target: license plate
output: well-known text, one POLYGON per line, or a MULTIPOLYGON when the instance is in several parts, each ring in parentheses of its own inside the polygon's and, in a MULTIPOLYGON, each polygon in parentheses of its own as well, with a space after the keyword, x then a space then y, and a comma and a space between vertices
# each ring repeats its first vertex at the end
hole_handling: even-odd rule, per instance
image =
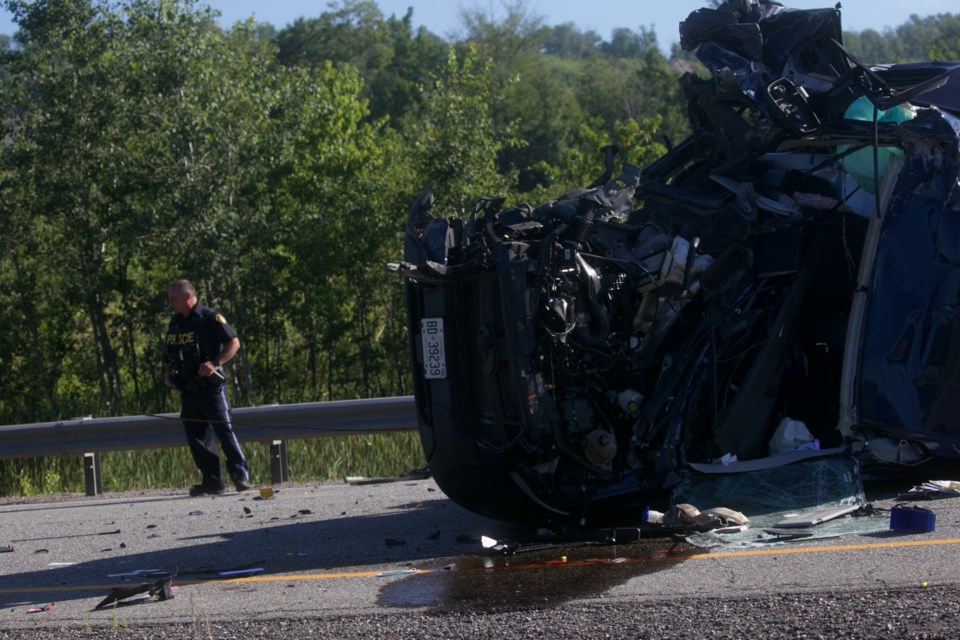
POLYGON ((421 331, 424 374, 425 379, 443 379, 447 377, 444 338, 444 329, 443 318, 421 318, 421 331))

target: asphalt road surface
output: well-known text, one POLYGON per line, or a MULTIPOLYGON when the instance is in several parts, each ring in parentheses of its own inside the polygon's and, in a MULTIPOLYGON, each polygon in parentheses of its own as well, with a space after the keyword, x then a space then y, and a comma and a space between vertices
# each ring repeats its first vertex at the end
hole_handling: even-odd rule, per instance
POLYGON ((39 502, 7 501, 0 506, 0 639, 96 637, 179 638, 527 638, 533 636, 573 638, 770 638, 960 638, 960 497, 901 503, 931 508, 936 518, 934 531, 919 533, 888 530, 893 497, 913 483, 866 489, 874 514, 844 521, 860 532, 837 534, 814 527, 812 539, 780 542, 755 529, 729 543, 697 538, 699 546, 662 537, 612 545, 600 532, 595 539, 548 544, 542 539, 520 546, 512 556, 483 550, 481 535, 506 543, 532 533, 485 520, 452 504, 430 479, 354 486, 340 483, 274 486, 274 496, 263 499, 258 491, 203 498, 152 493, 90 498, 74 496, 39 502), (112 593, 123 598, 98 609, 112 593), (153 590, 127 597, 123 594, 153 586, 153 590))

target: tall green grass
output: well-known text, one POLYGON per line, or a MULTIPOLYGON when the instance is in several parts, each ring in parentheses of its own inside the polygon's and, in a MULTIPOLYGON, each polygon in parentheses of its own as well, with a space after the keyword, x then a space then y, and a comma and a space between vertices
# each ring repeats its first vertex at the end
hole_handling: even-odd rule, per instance
MULTIPOLYGON (((348 476, 393 477, 426 465, 418 435, 414 432, 319 438, 287 441, 288 481, 303 482, 338 479, 348 476)), ((116 492, 188 487, 199 482, 199 475, 185 445, 175 448, 103 453, 100 464, 104 491, 116 492)), ((77 455, 52 457, 0 461, 0 496, 26 496, 59 493, 85 493, 83 462, 77 455)), ((265 443, 243 443, 242 448, 247 458, 253 484, 267 484, 271 483, 270 446, 265 443)))

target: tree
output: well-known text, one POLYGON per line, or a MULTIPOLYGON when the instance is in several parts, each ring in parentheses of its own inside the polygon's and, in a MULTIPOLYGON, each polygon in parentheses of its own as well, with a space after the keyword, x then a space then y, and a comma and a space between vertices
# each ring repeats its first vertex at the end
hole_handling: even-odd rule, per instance
POLYGON ((419 117, 419 130, 409 132, 414 174, 419 177, 422 186, 431 185, 439 201, 444 202, 452 209, 462 212, 470 209, 479 197, 506 193, 514 183, 513 176, 501 174, 497 169, 497 157, 502 150, 522 144, 514 135, 515 127, 496 127, 494 117, 502 100, 490 61, 480 59, 475 48, 470 47, 462 60, 452 48, 446 66, 429 87, 423 88, 426 94, 419 117))
POLYGON ((319 69, 291 68, 291 87, 310 87, 310 91, 301 91, 286 118, 287 158, 272 188, 289 226, 278 250, 288 257, 291 282, 297 285, 291 307, 292 344, 298 346, 290 353, 306 355, 291 361, 289 384, 305 370, 309 375, 295 384, 329 399, 360 396, 370 390, 357 383, 374 370, 374 363, 357 363, 358 352, 373 341, 369 338, 381 330, 366 315, 364 324, 352 322, 356 314, 365 312, 383 319, 367 296, 377 297, 382 289, 368 286, 367 270, 375 264, 384 280, 385 248, 397 249, 397 227, 388 214, 398 206, 390 165, 400 155, 398 141, 382 122, 369 122, 366 104, 360 97, 362 84, 356 70, 336 69, 330 63, 319 69))
POLYGON ((547 33, 542 45, 542 52, 547 55, 556 56, 560 58, 583 59, 596 54, 602 39, 595 31, 580 32, 573 22, 567 22, 550 28, 547 33))
POLYGON ((389 63, 393 53, 383 16, 374 0, 343 0, 331 4, 331 10, 323 13, 318 18, 298 18, 294 23, 277 34, 278 58, 283 65, 321 65, 326 61, 349 64, 359 70, 361 76, 368 77, 389 63))
POLYGON ((515 145, 502 150, 497 161, 500 172, 516 171, 518 176, 517 190, 527 192, 538 186, 553 186, 546 168, 559 165, 570 147, 576 143, 579 126, 585 117, 574 89, 573 74, 542 55, 525 59, 516 66, 518 80, 503 88, 502 105, 498 112, 498 120, 514 123, 517 138, 523 141, 523 145, 515 145))
POLYGON ((460 10, 460 19, 465 28, 463 41, 475 47, 481 56, 493 60, 499 68, 510 69, 518 60, 540 51, 551 31, 543 25, 543 17, 530 10, 526 0, 510 0, 502 3, 505 14, 502 19, 497 19, 490 13, 486 13, 477 8, 460 10))
POLYGON ((684 110, 685 104, 678 82, 678 74, 674 72, 656 44, 656 38, 648 31, 646 36, 640 39, 647 42, 647 47, 642 53, 628 59, 607 57, 592 61, 589 73, 583 73, 578 80, 577 91, 578 101, 586 112, 599 119, 605 129, 612 132, 615 123, 630 120, 641 120, 658 114, 661 120, 662 133, 675 140, 684 138, 688 130, 684 110))
MULTIPOLYGON (((56 252, 60 258, 48 278, 52 278, 62 306, 84 312, 88 328, 82 342, 92 350, 94 366, 87 367, 80 379, 90 376, 99 383, 99 406, 122 405, 122 392, 116 347, 110 331, 105 292, 114 290, 106 254, 108 220, 117 212, 109 195, 113 158, 106 152, 111 144, 113 114, 123 110, 121 95, 108 70, 110 62, 109 35, 120 26, 117 19, 104 12, 104 5, 86 0, 66 0, 60 3, 35 3, 8 1, 4 4, 18 20, 23 50, 12 53, 8 67, 10 75, 6 88, 13 107, 16 147, 21 153, 19 160, 33 167, 28 179, 11 188, 25 209, 17 212, 21 237, 40 230, 41 251, 56 252)), ((74 345, 78 351, 87 351, 79 344, 74 345)))
POLYGON ((388 115, 396 127, 401 128, 406 124, 406 115, 419 107, 422 94, 418 88, 429 81, 430 77, 441 69, 446 61, 448 46, 443 40, 422 27, 414 33, 412 26, 412 9, 401 18, 393 16, 387 19, 386 26, 392 41, 393 55, 389 64, 370 77, 365 78, 363 96, 369 100, 371 118, 378 119, 388 115))
POLYGON ((399 123, 420 97, 416 87, 428 79, 430 73, 444 64, 447 45, 439 38, 422 28, 414 34, 411 9, 401 18, 393 16, 386 20, 373 0, 346 0, 332 5, 332 9, 315 18, 300 18, 277 34, 278 58, 283 65, 320 67, 329 62, 354 67, 364 81, 363 96, 370 104, 370 116, 374 121, 387 114, 399 123))
POLYGON ((606 55, 616 58, 633 58, 645 56, 649 50, 658 46, 654 29, 642 29, 637 32, 627 28, 617 28, 612 31, 610 42, 602 44, 601 49, 606 55))
POLYGON ((352 396, 363 386, 356 381, 376 370, 378 353, 364 354, 369 365, 354 367, 359 334, 383 335, 383 327, 369 320, 359 332, 349 316, 362 305, 367 318, 387 317, 381 307, 393 303, 375 287, 357 292, 347 275, 383 258, 398 236, 387 215, 397 207, 392 185, 371 194, 367 185, 390 178, 393 134, 369 116, 356 70, 279 66, 273 42, 261 39, 253 22, 241 23, 226 33, 216 28, 213 14, 184 0, 128 0, 120 10, 102 2, 71 0, 63 3, 7 2, 20 13, 23 48, 8 55, 10 81, 2 86, 10 139, 0 155, 0 191, 5 195, 6 249, 1 276, 10 285, 9 318, 29 339, 0 343, 0 361, 16 362, 19 379, 41 380, 45 393, 29 407, 47 406, 55 415, 64 399, 103 413, 161 408, 169 398, 157 375, 167 281, 184 276, 194 279, 204 300, 225 311, 244 338, 234 390, 241 402, 285 399, 293 387, 310 396, 318 387, 352 396), (299 384, 304 368, 302 327, 312 327, 310 349, 324 356, 322 346, 335 343, 321 381, 307 388, 299 384))
POLYGON ((933 60, 960 60, 960 14, 956 15, 944 15, 940 16, 941 22, 940 34, 930 43, 926 53, 926 57, 933 60))

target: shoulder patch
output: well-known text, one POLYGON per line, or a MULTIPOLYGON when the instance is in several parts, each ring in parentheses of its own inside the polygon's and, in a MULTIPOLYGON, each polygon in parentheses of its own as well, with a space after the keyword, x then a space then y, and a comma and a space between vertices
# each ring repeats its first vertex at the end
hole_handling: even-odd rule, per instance
POLYGON ((221 314, 217 313, 215 318, 217 322, 222 323, 220 324, 225 324, 227 323, 225 317, 221 314))

